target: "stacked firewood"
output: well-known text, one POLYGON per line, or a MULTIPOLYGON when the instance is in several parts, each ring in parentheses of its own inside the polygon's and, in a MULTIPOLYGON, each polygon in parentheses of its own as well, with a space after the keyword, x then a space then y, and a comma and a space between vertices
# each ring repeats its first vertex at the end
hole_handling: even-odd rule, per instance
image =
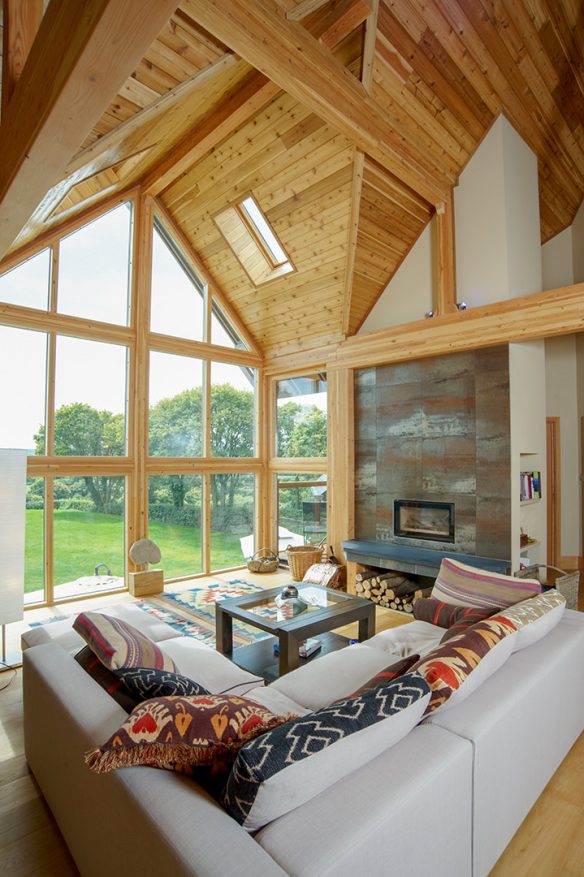
POLYGON ((418 582, 399 572, 382 572, 369 570, 356 573, 356 591, 357 595, 367 598, 382 606, 411 614, 413 610, 413 601, 421 597, 430 597, 432 587, 421 587, 418 582))

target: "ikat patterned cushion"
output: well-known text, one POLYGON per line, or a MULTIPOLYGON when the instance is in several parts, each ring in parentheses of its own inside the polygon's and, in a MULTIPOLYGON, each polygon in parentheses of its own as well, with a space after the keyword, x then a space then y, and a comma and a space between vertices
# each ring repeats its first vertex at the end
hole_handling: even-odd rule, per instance
POLYGON ((431 713, 447 705, 451 707, 460 702, 468 696, 506 661, 513 649, 513 636, 516 632, 515 623, 499 614, 479 622, 465 632, 441 644, 421 659, 411 670, 423 675, 433 692, 425 713, 431 713))
POLYGON ((518 651, 535 643, 553 629, 560 621, 566 608, 566 598, 556 590, 549 590, 530 599, 525 600, 501 612, 501 616, 513 622, 518 628, 514 651, 518 651))
POLYGON ((485 608, 505 608, 541 592, 541 585, 537 580, 517 578, 485 571, 463 564, 451 558, 443 558, 440 569, 431 594, 432 598, 457 606, 485 608))
POLYGON ((179 672, 173 660, 162 652, 155 643, 127 622, 96 612, 85 612, 77 616, 73 626, 102 663, 110 670, 144 667, 173 672, 179 672))
POLYGON ((288 720, 291 716, 278 716, 253 701, 231 695, 206 695, 197 697, 173 697, 155 698, 144 702, 136 707, 125 722, 104 745, 86 754, 85 762, 93 772, 104 773, 120 767, 135 765, 145 765, 190 774, 198 766, 213 765, 215 773, 227 773, 236 756, 238 750, 244 743, 288 720))
POLYGON ((249 831, 254 831, 306 802, 342 778, 368 762, 403 738, 421 719, 430 697, 430 688, 421 675, 411 673, 357 697, 347 698, 303 717, 294 719, 258 737, 240 749, 228 779, 221 802, 231 815, 249 831))
POLYGON ((135 696, 135 704, 155 697, 178 696, 196 696, 210 694, 208 690, 190 678, 173 672, 141 667, 114 671, 116 676, 131 695, 135 696))
POLYGON ((443 642, 457 635, 478 622, 495 614, 498 610, 494 608, 481 609, 474 607, 459 607, 430 597, 417 599, 414 603, 413 612, 415 619, 427 622, 448 629, 440 641, 443 642))

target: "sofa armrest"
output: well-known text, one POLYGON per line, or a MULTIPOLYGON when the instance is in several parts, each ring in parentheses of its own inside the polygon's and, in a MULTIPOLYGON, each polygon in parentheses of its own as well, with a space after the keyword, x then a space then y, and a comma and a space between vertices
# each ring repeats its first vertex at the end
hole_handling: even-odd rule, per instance
POLYGON ((126 715, 59 645, 49 643, 28 649, 23 654, 25 752, 29 764, 52 811, 81 873, 86 877, 122 874, 130 861, 135 872, 212 877, 226 877, 249 873, 256 875, 284 875, 283 871, 263 849, 192 779, 171 772, 143 767, 124 768, 105 775, 93 774, 84 764, 84 752, 108 738, 125 719, 126 715))

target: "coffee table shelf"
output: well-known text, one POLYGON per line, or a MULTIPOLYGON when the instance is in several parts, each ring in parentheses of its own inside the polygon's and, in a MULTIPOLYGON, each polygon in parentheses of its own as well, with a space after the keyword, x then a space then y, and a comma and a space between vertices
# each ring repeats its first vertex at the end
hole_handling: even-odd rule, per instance
POLYGON ((234 618, 247 623, 277 637, 279 644, 278 675, 284 675, 300 665, 299 646, 306 639, 326 633, 352 622, 358 622, 358 638, 360 642, 375 635, 375 606, 371 601, 322 587, 299 583, 298 588, 300 599, 307 601, 305 610, 292 617, 285 617, 285 610, 276 604, 275 598, 281 594, 282 588, 269 589, 255 594, 229 599, 216 603, 216 642, 218 650, 234 659, 232 624, 234 618))

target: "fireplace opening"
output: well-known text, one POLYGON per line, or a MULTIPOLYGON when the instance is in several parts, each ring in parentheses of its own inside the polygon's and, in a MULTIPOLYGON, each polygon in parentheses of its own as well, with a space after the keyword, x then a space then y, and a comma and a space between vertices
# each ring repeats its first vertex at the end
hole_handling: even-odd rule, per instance
POLYGON ((412 500, 394 500, 394 532, 395 536, 454 543, 455 539, 455 510, 454 503, 448 503, 412 500))

